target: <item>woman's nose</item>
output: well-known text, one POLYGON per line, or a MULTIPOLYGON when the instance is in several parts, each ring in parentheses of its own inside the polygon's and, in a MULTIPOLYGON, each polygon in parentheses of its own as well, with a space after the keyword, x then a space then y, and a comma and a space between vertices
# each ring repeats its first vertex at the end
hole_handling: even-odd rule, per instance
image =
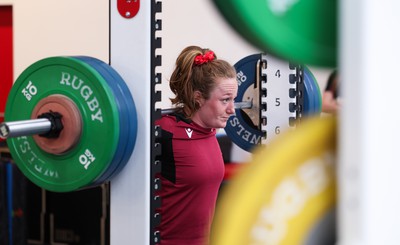
POLYGON ((227 113, 230 114, 234 114, 235 112, 235 110, 234 101, 231 101, 228 106, 227 109, 227 113))

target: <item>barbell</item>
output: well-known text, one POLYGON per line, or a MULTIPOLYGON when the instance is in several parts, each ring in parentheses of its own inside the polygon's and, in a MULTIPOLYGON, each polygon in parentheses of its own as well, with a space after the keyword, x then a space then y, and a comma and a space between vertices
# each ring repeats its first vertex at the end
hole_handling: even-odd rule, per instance
MULTIPOLYGON (((21 73, 11 90, 6 105, 5 122, 0 125, 0 137, 7 139, 7 143, 14 160, 26 177, 39 186, 50 191, 65 192, 97 185, 109 180, 120 172, 129 160, 135 146, 137 129, 137 115, 134 101, 128 87, 120 75, 109 65, 95 58, 84 56, 52 57, 37 61, 21 73)), ((270 126, 279 117, 287 124, 290 118, 300 117, 297 110, 286 113, 291 103, 299 105, 298 85, 305 80, 301 78, 302 67, 291 65, 287 62, 275 60, 262 53, 243 58, 236 65, 239 88, 235 104, 236 115, 230 118, 226 130, 229 137, 242 148, 250 151, 255 145, 265 143, 260 140, 256 142, 240 142, 237 130, 232 126, 239 121, 242 131, 254 130, 261 137, 267 131, 261 122, 267 119, 270 126), (266 104, 264 91, 272 91, 272 87, 261 87, 273 83, 271 72, 275 75, 280 72, 279 77, 297 92, 289 96, 288 86, 277 87, 269 95, 274 100, 278 95, 286 109, 263 112, 266 104), (292 84, 293 77, 285 73, 288 70, 293 71, 298 82, 292 84), (255 128, 253 118, 260 118, 257 128, 255 128), (264 65, 262 69, 256 69, 256 64, 260 65, 260 61, 264 65), (291 102, 284 102, 283 97, 289 98, 291 102), (244 117, 253 119, 245 121, 244 117), (258 80, 253 79, 257 74, 258 80)), ((163 115, 174 112, 175 108, 161 110, 163 115)))
MULTIPOLYGON (((37 61, 21 73, 11 90, 6 105, 5 122, 0 124, 0 137, 5 139, 15 162, 27 178, 37 185, 50 191, 63 192, 71 191, 97 185, 109 180, 121 171, 128 161, 133 151, 136 140, 137 126, 137 116, 134 101, 128 87, 119 74, 107 64, 95 58, 83 56, 73 57, 51 57, 37 61)), ((241 108, 252 108, 252 102, 241 102, 234 105, 241 108)), ((164 109, 161 114, 173 113, 174 109, 164 109)))

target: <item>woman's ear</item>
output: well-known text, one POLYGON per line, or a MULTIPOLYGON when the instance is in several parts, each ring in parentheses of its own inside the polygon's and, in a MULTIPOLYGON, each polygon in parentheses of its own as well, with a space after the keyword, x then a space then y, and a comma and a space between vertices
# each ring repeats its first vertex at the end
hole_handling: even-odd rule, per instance
POLYGON ((194 94, 194 99, 200 108, 204 103, 203 104, 204 100, 204 99, 201 92, 199 91, 195 91, 194 94))

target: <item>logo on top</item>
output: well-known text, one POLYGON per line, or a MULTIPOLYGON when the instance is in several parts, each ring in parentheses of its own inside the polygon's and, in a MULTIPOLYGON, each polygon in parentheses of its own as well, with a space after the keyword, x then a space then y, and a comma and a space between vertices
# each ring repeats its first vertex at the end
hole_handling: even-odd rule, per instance
POLYGON ((185 130, 189 138, 191 138, 192 137, 193 129, 189 128, 185 128, 185 130))

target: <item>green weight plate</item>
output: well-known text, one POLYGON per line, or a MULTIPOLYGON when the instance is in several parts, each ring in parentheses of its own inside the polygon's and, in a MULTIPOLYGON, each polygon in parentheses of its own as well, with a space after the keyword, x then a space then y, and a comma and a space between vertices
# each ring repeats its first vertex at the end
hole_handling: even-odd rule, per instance
POLYGON ((14 121, 30 119, 35 106, 43 99, 53 95, 63 95, 73 101, 81 114, 82 122, 82 131, 78 142, 68 151, 62 154, 52 154, 40 148, 30 135, 8 139, 7 142, 14 160, 26 177, 39 186, 50 191, 63 192, 76 190, 88 186, 107 169, 114 156, 119 138, 119 112, 112 92, 103 77, 94 69, 82 61, 67 57, 52 57, 38 61, 23 71, 16 81, 10 92, 6 107, 5 117, 6 121, 14 121))
POLYGON ((293 61, 299 63, 310 64, 320 66, 333 67, 336 65, 337 21, 336 22, 337 5, 336 1, 323 1, 313 0, 291 1, 256 0, 252 1, 238 0, 214 0, 215 4, 224 17, 241 36, 254 45, 266 52, 272 53, 287 60, 293 61))

